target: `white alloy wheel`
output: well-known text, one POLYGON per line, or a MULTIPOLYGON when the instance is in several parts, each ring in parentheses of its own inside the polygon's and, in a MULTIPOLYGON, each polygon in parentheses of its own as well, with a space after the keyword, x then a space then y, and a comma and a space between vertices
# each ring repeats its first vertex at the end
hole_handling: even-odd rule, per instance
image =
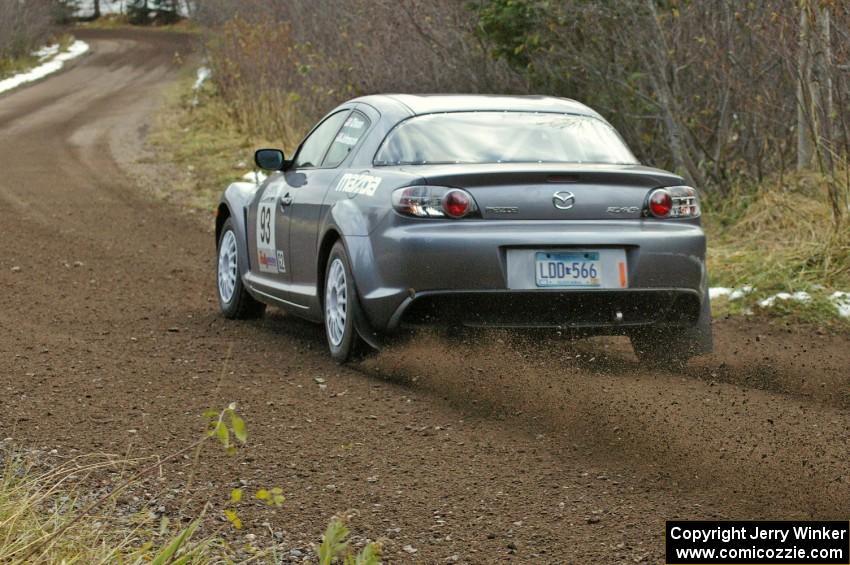
POLYGON ((221 242, 218 257, 218 286, 220 298, 223 303, 227 304, 232 301, 236 287, 238 272, 237 243, 235 235, 232 230, 227 230, 223 236, 221 242))
POLYGON ((341 259, 337 256, 331 264, 326 282, 325 297, 325 320, 329 340, 334 347, 339 347, 343 340, 345 332, 347 315, 347 284, 345 267, 341 259))

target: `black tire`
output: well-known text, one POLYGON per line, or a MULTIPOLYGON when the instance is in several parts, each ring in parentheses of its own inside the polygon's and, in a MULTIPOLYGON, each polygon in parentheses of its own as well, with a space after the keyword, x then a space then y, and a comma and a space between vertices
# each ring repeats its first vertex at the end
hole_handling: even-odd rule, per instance
POLYGON ((355 319, 360 316, 359 303, 355 282, 351 271, 349 258, 341 241, 334 244, 329 255, 325 271, 322 302, 323 321, 330 354, 339 363, 345 363, 363 351, 365 345, 359 335, 355 326, 355 319), (342 309, 339 291, 342 287, 340 283, 338 268, 341 268, 344 276, 345 300, 342 309), (340 323, 339 314, 345 315, 340 323), (336 318, 332 312, 336 312, 336 318))
MULTIPOLYGON (((242 281, 242 271, 240 267, 239 254, 244 251, 240 248, 232 220, 228 218, 223 225, 217 246, 216 288, 220 309, 224 316, 229 319, 254 319, 262 317, 265 311, 266 305, 256 300, 247 292, 242 281), (235 278, 232 282, 232 292, 228 298, 222 287, 222 271, 221 267, 224 260, 230 260, 235 261, 235 278), (222 246, 226 242, 229 247, 231 242, 228 234, 232 234, 235 244, 232 248, 232 259, 223 257, 222 246)), ((233 267, 228 268, 232 271, 233 267)))
POLYGON ((711 323, 711 311, 710 298, 707 291, 703 298, 699 316, 694 325, 689 327, 650 328, 636 332, 630 336, 631 341, 635 354, 642 363, 659 368, 682 369, 692 357, 713 352, 713 333, 711 323))

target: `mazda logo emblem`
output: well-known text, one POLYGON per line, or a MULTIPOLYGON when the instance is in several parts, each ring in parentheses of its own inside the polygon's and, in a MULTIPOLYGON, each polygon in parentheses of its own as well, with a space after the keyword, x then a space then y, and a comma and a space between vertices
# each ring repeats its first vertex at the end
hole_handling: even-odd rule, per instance
POLYGON ((560 191, 553 194, 552 202, 554 206, 558 209, 563 210, 567 210, 573 207, 575 203, 575 197, 573 193, 566 191, 560 191))

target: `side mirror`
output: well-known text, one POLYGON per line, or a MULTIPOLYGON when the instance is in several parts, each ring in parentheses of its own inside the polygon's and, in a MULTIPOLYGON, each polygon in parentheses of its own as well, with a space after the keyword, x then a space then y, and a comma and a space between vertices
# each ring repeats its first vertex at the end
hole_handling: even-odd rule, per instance
POLYGON ((271 171, 277 171, 282 169, 285 164, 285 157, 283 151, 276 149, 260 149, 255 152, 255 164, 261 169, 271 171))

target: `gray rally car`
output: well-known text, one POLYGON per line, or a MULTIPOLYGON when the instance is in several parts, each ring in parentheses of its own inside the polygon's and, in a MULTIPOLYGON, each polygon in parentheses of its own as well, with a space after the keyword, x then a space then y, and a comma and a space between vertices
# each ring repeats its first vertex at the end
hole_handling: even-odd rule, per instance
POLYGON ((331 355, 345 362, 363 342, 378 348, 386 337, 404 325, 429 324, 519 328, 557 328, 576 333, 628 334, 640 359, 656 362, 681 362, 712 347, 704 236, 697 191, 676 174, 640 165, 615 130, 595 111, 572 100, 537 96, 379 95, 356 98, 334 109, 315 126, 289 161, 275 148, 256 152, 256 165, 273 173, 261 184, 235 183, 225 190, 217 214, 218 295, 221 309, 228 318, 256 318, 268 303, 324 325, 331 355))

